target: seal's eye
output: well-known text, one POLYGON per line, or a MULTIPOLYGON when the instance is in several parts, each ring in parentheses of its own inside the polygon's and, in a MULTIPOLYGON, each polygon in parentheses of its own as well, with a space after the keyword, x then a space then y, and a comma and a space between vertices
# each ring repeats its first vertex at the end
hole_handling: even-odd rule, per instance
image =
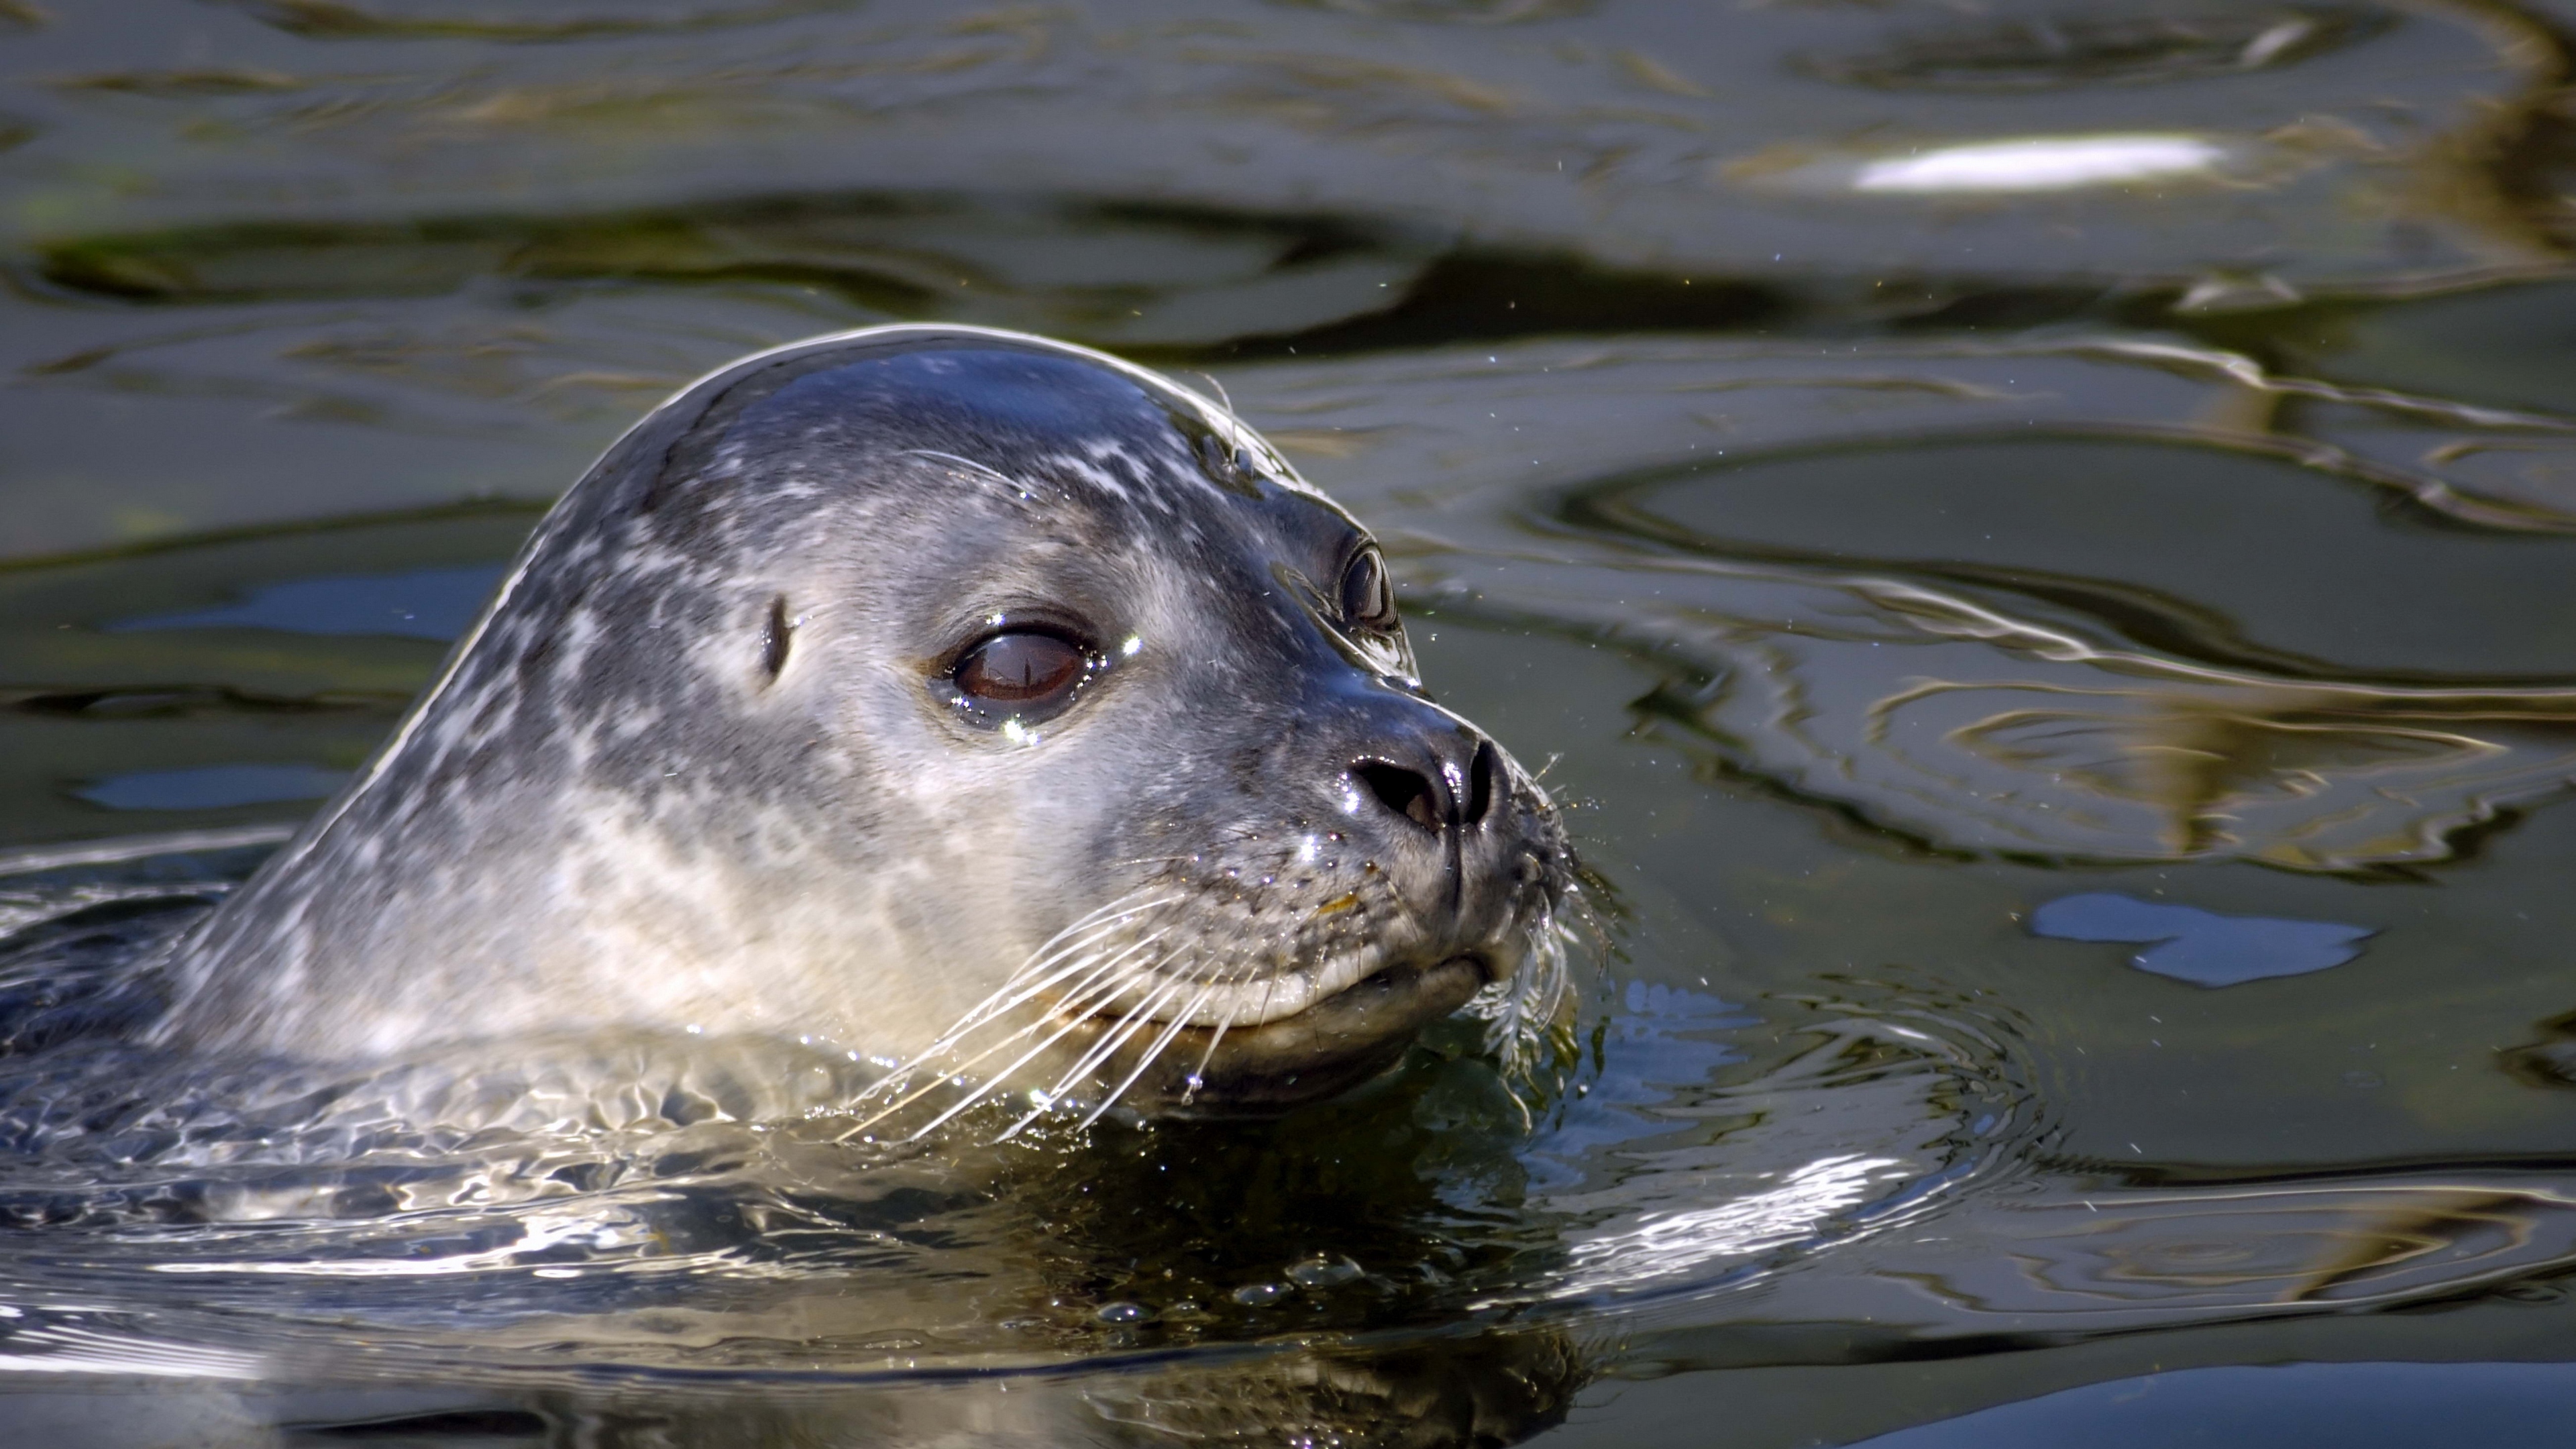
POLYGON ((950 674, 959 704, 983 718, 1042 718, 1060 708, 1089 674, 1093 659, 1082 647, 1056 634, 1018 629, 991 635, 968 650, 950 674))
POLYGON ((1382 556, 1373 545, 1355 554, 1345 569, 1340 586, 1340 611, 1345 621, 1360 628, 1383 633, 1392 632, 1398 625, 1395 603, 1382 556))

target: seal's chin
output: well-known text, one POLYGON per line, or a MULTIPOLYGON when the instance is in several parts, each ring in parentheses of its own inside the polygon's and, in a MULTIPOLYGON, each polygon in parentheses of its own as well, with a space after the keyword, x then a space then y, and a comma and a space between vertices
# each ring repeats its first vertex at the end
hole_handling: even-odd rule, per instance
MULTIPOLYGON (((1422 1028, 1455 1012, 1500 973, 1481 955, 1463 954, 1428 962, 1390 964, 1295 1014, 1218 1034, 1210 1026, 1184 1026, 1120 1098, 1121 1105, 1154 1115, 1195 1117, 1271 1114, 1340 1093, 1394 1066, 1422 1028)), ((1126 1079, 1154 1031, 1114 1053, 1099 1071, 1111 1084, 1126 1079)), ((1080 1034, 1094 1040, 1111 1022, 1096 1017, 1080 1034)))

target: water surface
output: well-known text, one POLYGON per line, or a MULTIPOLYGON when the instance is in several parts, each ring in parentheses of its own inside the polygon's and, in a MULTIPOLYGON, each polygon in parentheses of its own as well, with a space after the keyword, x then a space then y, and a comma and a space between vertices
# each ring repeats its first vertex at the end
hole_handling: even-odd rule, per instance
POLYGON ((2561 1428, 2576 1228, 2576 906, 2561 884, 2576 853, 2576 295, 2566 267, 2570 10, 2546 3, 1706 6, 1482 0, 982 8, 831 0, 145 0, 0 5, 0 1394, 48 1442, 1270 1442, 1847 1443, 2420 1442, 2422 1424, 2538 1438, 2561 1428), (998 1147, 837 1141, 869 1066, 798 1043, 632 1038, 354 1075, 156 1057, 119 1043, 157 1008, 152 950, 212 906, 384 737, 550 499, 660 396, 753 347, 898 318, 1023 326, 1122 351, 1230 399, 1388 543, 1430 684, 1547 773, 1598 881, 1574 1036, 1536 1081, 1508 1081, 1455 1021, 1367 1090, 1269 1124, 1107 1124, 998 1147))

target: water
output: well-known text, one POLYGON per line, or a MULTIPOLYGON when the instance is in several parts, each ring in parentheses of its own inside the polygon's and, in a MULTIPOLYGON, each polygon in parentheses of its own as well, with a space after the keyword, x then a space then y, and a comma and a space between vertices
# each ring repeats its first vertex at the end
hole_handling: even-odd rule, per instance
POLYGON ((0 0, 0 1196, 0 1417, 32 1442, 1260 1442, 1853 1443, 2390 1443, 2562 1435, 2576 1229, 2576 988, 2563 968, 2576 844, 2576 402, 2563 99, 2576 12, 2545 3, 1704 6, 1470 0, 1084 7, 596 0, 0 0), (155 1009, 151 949, 212 905, 382 738, 550 497, 660 395, 741 351, 903 317, 1027 326, 1212 382, 1387 542, 1431 685, 1548 773, 1599 883, 1575 1052, 1515 1089, 1450 1022, 1385 1082, 1273 1124, 1122 1125, 927 1150, 834 1140, 863 1067, 790 1042, 576 1041, 509 1063, 433 1058, 354 1077, 135 1053, 115 1033, 155 1009))

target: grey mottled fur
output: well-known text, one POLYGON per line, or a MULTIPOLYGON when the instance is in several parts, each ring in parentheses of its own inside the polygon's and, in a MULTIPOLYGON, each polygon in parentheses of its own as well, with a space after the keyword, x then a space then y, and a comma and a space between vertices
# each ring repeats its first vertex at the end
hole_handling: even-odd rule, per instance
POLYGON ((1353 764, 1382 758, 1451 782, 1483 736, 1421 697, 1402 636, 1372 644, 1332 618, 1334 582, 1359 530, 1218 406, 1146 373, 1063 344, 974 329, 906 326, 821 339, 753 357, 698 383, 639 423, 544 518, 483 621, 373 765, 185 946, 164 1039, 311 1058, 366 1059, 444 1042, 623 1027, 771 1032, 902 1057, 930 1042, 1068 923, 1118 897, 1163 891, 1161 972, 1175 979, 1260 981, 1321 997, 1387 964, 1475 954, 1508 973, 1568 879, 1568 855, 1544 797, 1511 762, 1493 816, 1464 833, 1424 831, 1360 789, 1353 764), (935 694, 938 667, 998 617, 1077 621, 1101 641, 1106 663, 1069 712, 1029 732, 979 730, 935 694), (790 624, 781 672, 766 636, 775 607, 790 624))

